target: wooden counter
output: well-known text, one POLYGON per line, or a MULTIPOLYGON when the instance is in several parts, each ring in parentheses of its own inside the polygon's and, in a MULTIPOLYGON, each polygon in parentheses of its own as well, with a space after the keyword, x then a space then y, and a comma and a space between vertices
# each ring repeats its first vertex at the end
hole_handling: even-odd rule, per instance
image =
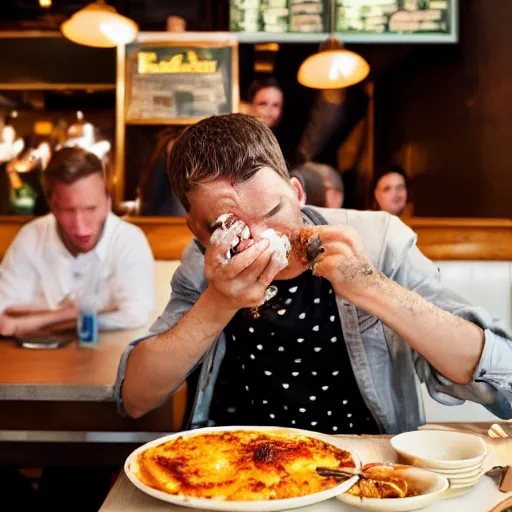
POLYGON ((81 348, 75 340, 63 348, 52 350, 35 350, 18 347, 14 341, 9 339, 0 339, 0 465, 10 465, 24 467, 35 467, 51 464, 78 465, 98 464, 111 465, 120 464, 131 450, 140 443, 139 437, 148 433, 166 433, 180 430, 186 405, 186 387, 182 387, 166 403, 139 419, 123 417, 118 413, 113 391, 121 355, 130 342, 146 334, 150 324, 140 329, 100 333, 99 345, 94 348, 81 348), (92 441, 88 438, 88 433, 96 433, 100 442, 92 441), (120 432, 126 441, 120 442, 116 437, 120 432))
MULTIPOLYGON (((468 219, 446 218, 412 218, 404 220, 418 235, 418 245, 426 256, 434 260, 493 260, 512 261, 512 219, 468 219)), ((167 260, 179 259, 184 248, 193 237, 182 217, 133 217, 125 219, 140 227, 146 234, 156 259, 167 260)), ((21 216, 0 216, 0 258, 2 257, 15 235, 30 218, 21 216)))
POLYGON ((147 334, 149 326, 138 329, 122 331, 101 332, 99 346, 92 348, 81 348, 75 340, 63 348, 52 350, 19 348, 13 340, 5 339, 0 341, 0 400, 62 401, 95 402, 113 401, 113 388, 121 355, 130 342, 147 334))
POLYGON ((117 415, 113 390, 121 355, 130 342, 147 334, 149 325, 136 330, 101 332, 98 346, 94 348, 81 348, 75 340, 63 348, 52 350, 35 350, 18 347, 12 339, 0 340, 0 429, 17 430, 46 430, 151 431, 171 431, 179 429, 183 415, 185 396, 183 391, 176 394, 173 400, 160 409, 137 421, 117 415), (65 403, 66 419, 58 419, 49 412, 59 410, 65 403), (86 408, 97 410, 98 415, 78 414, 86 408), (104 411, 109 420, 100 417, 104 411))

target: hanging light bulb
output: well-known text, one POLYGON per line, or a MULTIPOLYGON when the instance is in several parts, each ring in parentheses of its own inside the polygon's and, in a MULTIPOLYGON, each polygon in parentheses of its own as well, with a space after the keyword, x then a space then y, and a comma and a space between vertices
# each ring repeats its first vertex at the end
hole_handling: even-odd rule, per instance
POLYGON ((104 0, 97 0, 77 12, 61 25, 61 30, 64 36, 75 43, 93 47, 106 48, 113 47, 130 43, 136 38, 138 31, 138 25, 132 20, 117 13, 116 9, 106 4, 104 0))
POLYGON ((351 51, 344 49, 337 39, 331 38, 328 41, 319 52, 307 58, 300 67, 298 73, 298 81, 304 86, 317 89, 335 89, 347 87, 358 83, 366 78, 370 70, 370 66, 363 57, 351 51))
POLYGON ((318 89, 337 89, 346 87, 358 83, 366 78, 370 70, 370 66, 363 57, 351 51, 344 49, 340 41, 335 38, 335 0, 331 0, 329 9, 330 37, 321 47, 319 52, 307 58, 300 66, 297 77, 299 83, 307 87, 318 89))

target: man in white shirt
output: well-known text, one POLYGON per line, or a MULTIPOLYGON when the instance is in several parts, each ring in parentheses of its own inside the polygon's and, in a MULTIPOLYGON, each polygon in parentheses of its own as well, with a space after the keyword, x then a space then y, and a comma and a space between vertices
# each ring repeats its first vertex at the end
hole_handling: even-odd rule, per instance
POLYGON ((9 248, 0 266, 0 334, 6 336, 20 335, 31 332, 69 328, 76 320, 78 312, 78 298, 87 290, 92 288, 99 312, 99 329, 119 329, 134 328, 144 324, 154 306, 154 261, 147 239, 139 228, 122 220, 112 213, 102 163, 95 155, 77 147, 61 149, 54 154, 44 174, 44 184, 51 213, 35 220, 23 227, 9 248))

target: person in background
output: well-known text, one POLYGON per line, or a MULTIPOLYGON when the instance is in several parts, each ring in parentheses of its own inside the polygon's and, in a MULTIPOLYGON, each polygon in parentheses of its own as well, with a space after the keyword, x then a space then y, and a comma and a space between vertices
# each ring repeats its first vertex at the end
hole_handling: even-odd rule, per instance
POLYGON ((408 178, 406 173, 402 167, 395 165, 390 167, 382 173, 376 176, 372 189, 373 198, 376 210, 381 210, 397 216, 402 216, 406 208, 408 197, 408 178))
POLYGON ((297 177, 302 183, 306 196, 306 204, 319 207, 332 208, 342 208, 344 197, 344 190, 343 181, 340 173, 330 166, 324 164, 312 162, 308 162, 291 171, 291 175, 297 177))
POLYGON ((44 187, 51 213, 30 222, 21 229, 7 251, 0 266, 0 335, 15 336, 45 330, 57 331, 72 328, 76 323, 79 307, 76 300, 95 275, 97 282, 95 297, 99 310, 98 325, 102 330, 135 328, 144 324, 154 307, 154 263, 151 250, 144 234, 139 228, 122 220, 112 213, 102 164, 98 157, 79 147, 62 148, 54 154, 44 174, 44 187))
POLYGON ((254 81, 251 85, 248 92, 248 100, 255 109, 255 113, 270 129, 275 130, 281 119, 283 111, 284 98, 283 93, 278 81, 274 77, 269 77, 264 79, 254 81))

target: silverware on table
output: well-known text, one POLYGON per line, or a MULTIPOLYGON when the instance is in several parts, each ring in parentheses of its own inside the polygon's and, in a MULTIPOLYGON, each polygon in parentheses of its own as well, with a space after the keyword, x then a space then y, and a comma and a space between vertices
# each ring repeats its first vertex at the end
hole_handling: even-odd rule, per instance
POLYGON ((365 478, 371 478, 359 470, 352 468, 337 468, 321 467, 317 467, 316 471, 320 476, 327 477, 331 477, 339 479, 346 479, 350 478, 354 476, 359 476, 365 478))

